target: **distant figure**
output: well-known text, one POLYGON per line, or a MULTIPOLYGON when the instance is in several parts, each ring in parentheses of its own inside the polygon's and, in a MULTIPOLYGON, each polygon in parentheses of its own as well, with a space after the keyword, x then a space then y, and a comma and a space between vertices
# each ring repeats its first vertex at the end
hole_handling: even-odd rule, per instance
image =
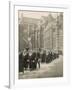
POLYGON ((36 61, 38 65, 39 69, 40 68, 41 56, 41 49, 39 49, 39 50, 36 54, 36 61))
POLYGON ((46 57, 46 63, 50 63, 52 60, 52 54, 49 50, 49 52, 47 52, 46 57))
POLYGON ((50 61, 50 53, 48 51, 46 54, 46 63, 49 63, 50 61))
POLYGON ((43 64, 46 60, 46 52, 44 50, 43 53, 41 55, 41 61, 43 64))

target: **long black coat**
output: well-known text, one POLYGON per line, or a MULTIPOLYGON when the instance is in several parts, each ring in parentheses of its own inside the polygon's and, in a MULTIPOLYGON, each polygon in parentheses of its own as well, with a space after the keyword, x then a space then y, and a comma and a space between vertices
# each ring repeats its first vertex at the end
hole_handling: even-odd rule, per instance
POLYGON ((34 53, 36 52, 32 53, 31 57, 30 55, 29 58, 30 62, 29 65, 31 70, 35 69, 36 67, 36 62, 35 57, 36 59, 36 53, 34 53))
POLYGON ((29 59, 29 54, 28 53, 24 56, 23 57, 23 65, 26 70, 28 68, 28 64, 27 60, 29 59))
POLYGON ((44 52, 41 56, 41 62, 45 62, 46 58, 46 54, 44 52))
POLYGON ((23 56, 21 52, 19 55, 19 72, 23 72, 23 56))
POLYGON ((46 55, 46 63, 50 63, 51 62, 53 58, 52 53, 48 53, 50 54, 46 55))

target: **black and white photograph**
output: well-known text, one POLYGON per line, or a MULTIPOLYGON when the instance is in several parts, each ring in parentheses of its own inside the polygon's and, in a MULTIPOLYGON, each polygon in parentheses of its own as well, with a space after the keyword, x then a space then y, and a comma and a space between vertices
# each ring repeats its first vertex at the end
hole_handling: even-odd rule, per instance
POLYGON ((10 90, 8 89, 15 90, 25 90, 23 89, 32 90, 57 90, 72 90, 72 0, 0 0, 1 1, 0 4, 0 23, 1 21, 0 30, 0 37, 1 41, 0 48, 0 62, 0 73, 1 71, 0 78, 0 90, 10 90))
POLYGON ((19 65, 18 70, 18 79, 26 79, 49 78, 58 78, 63 77, 63 12, 59 12, 45 11, 40 11, 24 10, 18 10, 18 67, 19 65))

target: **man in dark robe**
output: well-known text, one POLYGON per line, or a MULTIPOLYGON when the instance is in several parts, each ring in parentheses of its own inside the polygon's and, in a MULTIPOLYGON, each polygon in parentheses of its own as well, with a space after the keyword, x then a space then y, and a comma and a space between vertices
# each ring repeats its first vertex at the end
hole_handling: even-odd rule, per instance
POLYGON ((30 63, 30 71, 36 69, 36 60, 35 62, 36 53, 34 52, 32 53, 31 51, 29 55, 30 63))
POLYGON ((41 56, 41 61, 43 64, 46 60, 46 54, 44 50, 41 56))
POLYGON ((24 66, 25 70, 27 70, 29 64, 28 59, 29 61, 29 54, 27 53, 23 56, 24 66))
POLYGON ((23 72, 23 56, 22 51, 19 55, 19 72, 23 72))

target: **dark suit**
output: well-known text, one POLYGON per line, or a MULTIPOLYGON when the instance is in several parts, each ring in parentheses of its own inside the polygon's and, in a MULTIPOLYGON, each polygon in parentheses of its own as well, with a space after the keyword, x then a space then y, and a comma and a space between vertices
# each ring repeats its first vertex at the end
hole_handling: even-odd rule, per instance
POLYGON ((28 67, 29 62, 27 61, 29 58, 29 54, 28 53, 24 56, 23 57, 23 62, 24 60, 23 64, 25 69, 29 68, 28 67))
POLYGON ((29 56, 30 62, 29 67, 30 65, 30 70, 32 70, 36 69, 36 63, 35 56, 36 58, 36 53, 31 53, 33 54, 29 56))
POLYGON ((19 72, 23 72, 23 56, 21 52, 19 55, 19 72))
POLYGON ((41 56, 41 62, 45 62, 46 58, 46 54, 44 52, 41 56))

